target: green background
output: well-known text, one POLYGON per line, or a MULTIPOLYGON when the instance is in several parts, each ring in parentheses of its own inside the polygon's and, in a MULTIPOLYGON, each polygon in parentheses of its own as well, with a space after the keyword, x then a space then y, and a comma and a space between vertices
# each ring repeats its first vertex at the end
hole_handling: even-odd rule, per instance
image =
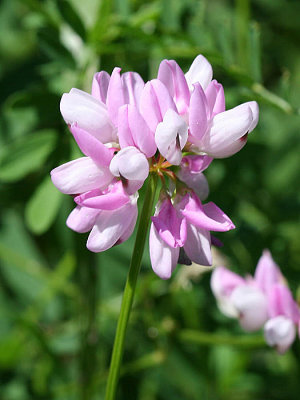
MULTIPOLYGON (((264 248, 270 249, 296 297, 299 284, 300 257, 299 246, 299 116, 300 58, 299 1, 272 0, 159 0, 155 1, 125 0, 106 1, 86 0, 2 0, 0 7, 0 193, 0 375, 1 381, 0 398, 4 400, 86 400, 103 399, 108 368, 121 298, 134 241, 134 237, 124 244, 96 256, 85 249, 86 235, 75 234, 66 227, 65 220, 73 207, 72 199, 59 193, 50 182, 49 170, 80 155, 59 111, 60 96, 74 87, 90 91, 93 73, 102 69, 111 72, 114 66, 139 72, 145 80, 155 77, 159 63, 164 58, 175 59, 185 72, 197 54, 203 53, 213 65, 215 78, 224 85, 227 109, 249 100, 257 100, 260 106, 260 122, 242 151, 229 159, 215 160, 206 172, 211 190, 209 197, 230 216, 236 225, 235 231, 217 235, 225 243, 214 263, 224 264, 243 275, 252 273, 264 248)), ((146 248, 128 333, 118 399, 159 400, 264 400, 297 399, 300 391, 299 370, 300 345, 298 339, 287 353, 281 356, 264 344, 260 335, 243 333, 236 322, 221 315, 209 288, 210 273, 203 273, 199 267, 187 268, 179 266, 170 281, 162 281, 152 272, 146 248)))

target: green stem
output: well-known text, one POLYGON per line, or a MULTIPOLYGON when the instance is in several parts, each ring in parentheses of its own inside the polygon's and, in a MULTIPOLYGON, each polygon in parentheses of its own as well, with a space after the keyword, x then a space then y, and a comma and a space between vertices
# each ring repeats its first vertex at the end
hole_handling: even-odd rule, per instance
POLYGON ((120 368, 124 347, 124 343, 126 331, 134 296, 138 274, 140 270, 141 262, 148 230, 150 222, 156 190, 157 182, 157 175, 150 174, 148 181, 148 185, 141 214, 134 248, 130 266, 124 291, 122 303, 119 317, 115 339, 111 361, 108 379, 107 383, 105 400, 114 400, 116 395, 117 386, 120 372, 120 368))
POLYGON ((187 343, 192 343, 204 345, 231 345, 240 347, 244 348, 248 348, 265 347, 266 343, 262 335, 248 336, 232 336, 202 332, 194 330, 182 330, 178 333, 178 337, 180 341, 187 343))

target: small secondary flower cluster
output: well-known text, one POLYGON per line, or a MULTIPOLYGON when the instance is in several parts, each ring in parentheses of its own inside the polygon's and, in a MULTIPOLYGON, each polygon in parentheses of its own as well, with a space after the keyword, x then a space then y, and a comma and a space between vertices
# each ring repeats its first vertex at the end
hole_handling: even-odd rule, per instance
POLYGON ((229 317, 238 318, 241 326, 244 330, 250 332, 258 330, 264 326, 264 334, 266 342, 271 346, 275 347, 279 353, 285 353, 296 338, 296 325, 300 325, 300 310, 291 293, 279 268, 273 260, 269 251, 265 250, 257 265, 254 277, 250 276, 243 278, 224 267, 217 267, 213 272, 211 280, 211 288, 217 300, 220 310, 229 317))
POLYGON ((128 239, 136 224, 138 191, 150 173, 159 175, 163 187, 150 230, 150 253, 153 269, 163 279, 169 278, 178 261, 179 255, 200 264, 211 265, 211 231, 225 231, 235 228, 230 219, 213 203, 201 204, 208 194, 208 184, 202 173, 214 158, 228 157, 241 149, 246 143, 248 133, 254 129, 258 121, 258 106, 256 102, 248 102, 226 111, 223 87, 216 80, 212 80, 212 67, 203 56, 199 54, 193 62, 188 72, 184 73, 174 60, 161 61, 157 78, 145 83, 138 73, 132 72, 120 73, 120 68, 115 68, 110 76, 107 72, 102 71, 94 75, 91 95, 75 88, 63 95, 60 106, 62 115, 82 152, 85 156, 54 169, 51 173, 53 183, 63 193, 73 195, 76 206, 67 219, 67 226, 78 232, 90 232, 87 243, 88 249, 94 252, 101 252, 128 239))

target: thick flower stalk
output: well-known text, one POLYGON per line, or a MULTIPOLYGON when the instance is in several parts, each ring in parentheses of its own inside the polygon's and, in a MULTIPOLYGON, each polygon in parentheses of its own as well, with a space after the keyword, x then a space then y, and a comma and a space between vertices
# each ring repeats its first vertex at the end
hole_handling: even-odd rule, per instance
POLYGON ((264 327, 264 333, 267 344, 276 348, 279 353, 284 353, 292 344, 296 337, 296 327, 300 321, 300 310, 292 295, 280 270, 273 260, 269 251, 265 250, 257 265, 254 277, 249 276, 243 278, 224 267, 217 267, 213 272, 211 280, 211 284, 212 290, 217 300, 220 310, 229 317, 238 318, 241 326, 245 331, 252 332, 264 327))
POLYGON ((53 183, 62 192, 73 196, 76 206, 67 220, 67 225, 78 233, 90 232, 87 243, 88 249, 94 252, 101 252, 128 239, 134 229, 137 218, 138 190, 142 187, 150 172, 159 176, 162 183, 161 195, 152 222, 150 234, 150 257, 154 271, 163 279, 169 278, 178 261, 189 260, 206 265, 211 265, 211 231, 226 231, 234 228, 233 222, 213 203, 202 204, 209 192, 208 185, 203 172, 215 158, 227 157, 239 151, 246 143, 248 134, 254 129, 258 120, 258 107, 256 102, 249 102, 226 111, 223 86, 212 78, 212 67, 203 56, 198 55, 185 75, 174 59, 161 61, 157 78, 145 83, 138 73, 132 72, 120 73, 121 69, 116 67, 110 75, 104 71, 94 74, 91 95, 75 88, 63 96, 61 102, 61 113, 84 156, 54 169, 51 173, 53 183))

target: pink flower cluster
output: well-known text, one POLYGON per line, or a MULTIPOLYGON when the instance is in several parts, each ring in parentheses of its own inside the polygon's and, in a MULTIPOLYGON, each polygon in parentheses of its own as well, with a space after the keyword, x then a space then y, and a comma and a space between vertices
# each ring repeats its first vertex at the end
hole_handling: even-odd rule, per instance
POLYGON ((211 231, 226 231, 234 228, 233 222, 213 203, 201 204, 208 194, 208 184, 202 172, 208 167, 213 158, 227 157, 239 151, 246 143, 248 133, 254 129, 258 121, 258 106, 256 102, 248 102, 226 111, 223 87, 216 80, 212 80, 212 67, 203 56, 199 54, 193 62, 188 72, 184 73, 174 60, 161 61, 157 78, 145 83, 138 73, 132 72, 120 73, 120 68, 115 68, 111 75, 103 71, 96 73, 93 79, 91 95, 75 88, 63 95, 60 106, 62 115, 84 156, 55 168, 51 173, 53 183, 61 192, 74 196, 76 207, 67 219, 67 226, 78 232, 90 232, 87 243, 88 249, 94 252, 101 252, 128 239, 134 229, 137 217, 137 207, 138 191, 150 173, 160 175, 162 187, 159 203, 152 221, 150 236, 150 253, 153 269, 163 279, 169 278, 180 257, 211 266, 211 231))
POLYGON ((264 334, 267 344, 276 348, 279 353, 285 353, 296 338, 296 325, 300 325, 300 310, 291 293, 279 268, 273 260, 269 251, 265 250, 257 265, 254 277, 250 276, 243 278, 224 267, 218 267, 213 271, 211 281, 211 288, 217 300, 220 310, 229 317, 238 318, 241 326, 246 331, 252 332, 264 327, 264 334))

